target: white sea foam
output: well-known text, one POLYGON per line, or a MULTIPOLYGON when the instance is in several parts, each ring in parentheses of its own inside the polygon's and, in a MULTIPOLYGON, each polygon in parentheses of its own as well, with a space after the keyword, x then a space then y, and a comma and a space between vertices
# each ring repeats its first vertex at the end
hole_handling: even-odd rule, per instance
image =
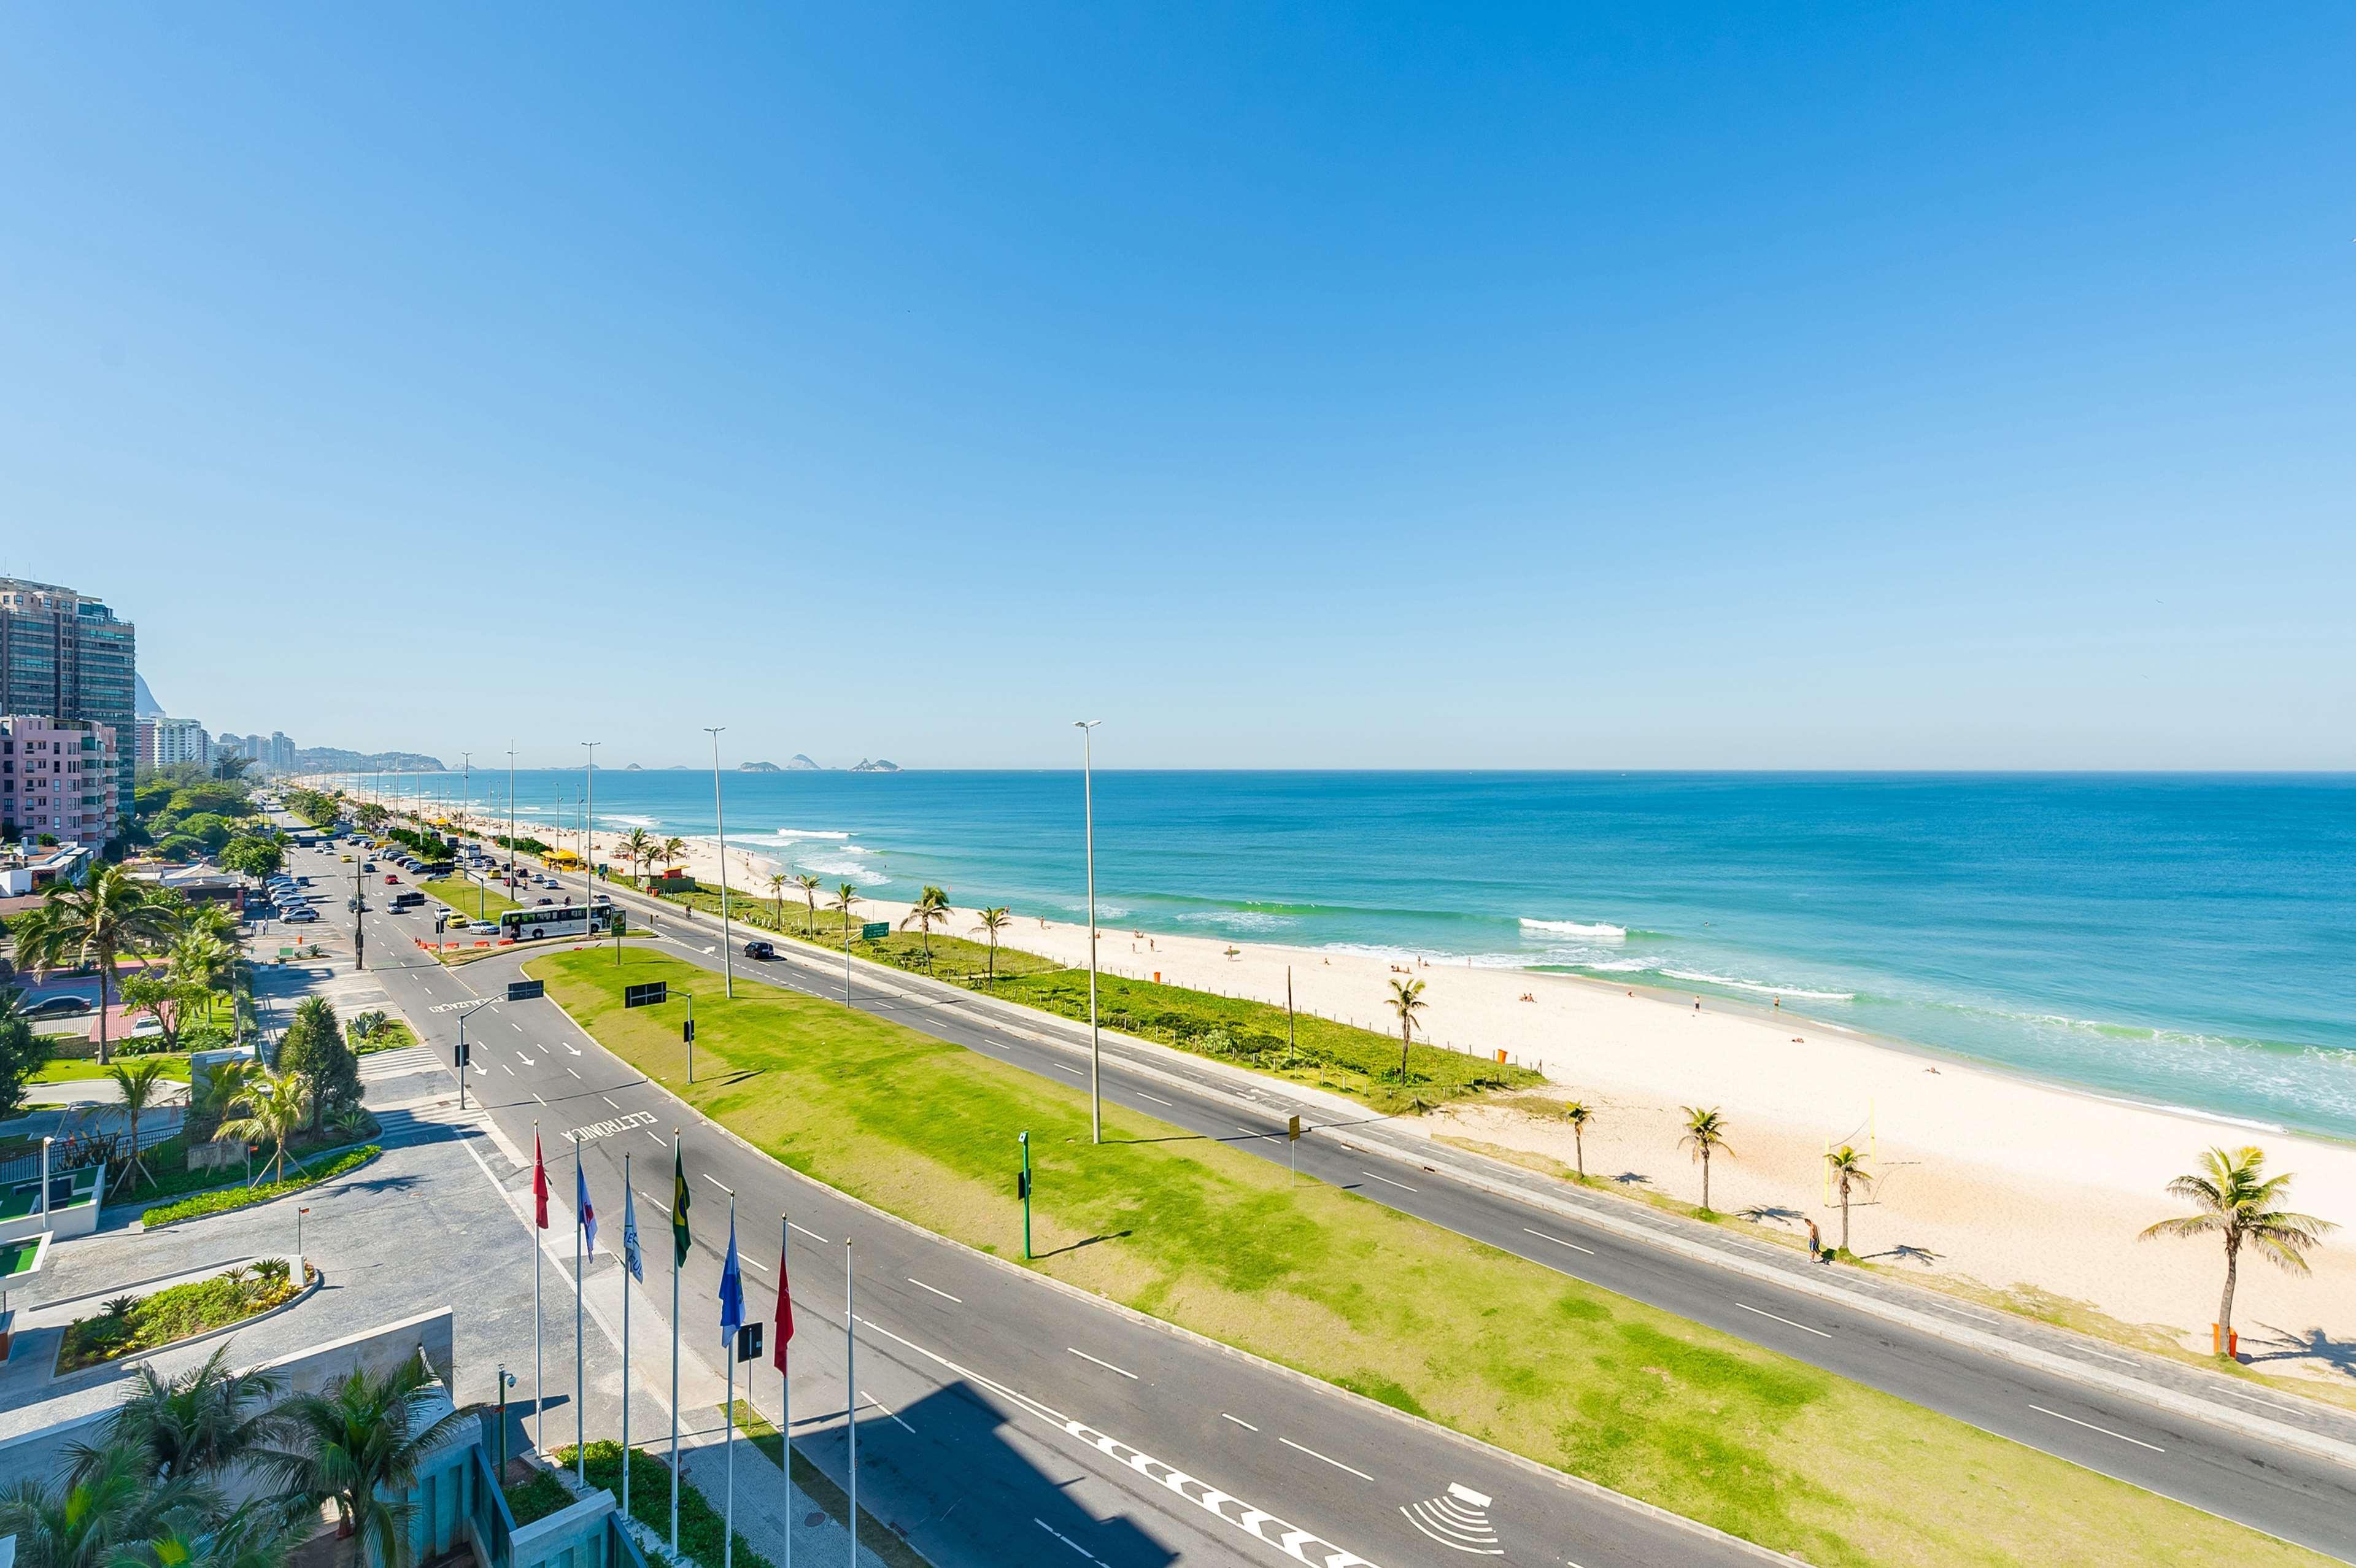
POLYGON ((846 841, 852 836, 847 832, 780 827, 765 831, 765 837, 781 843, 806 840, 846 841))
POLYGON ((1855 993, 1821 991, 1792 986, 1767 984, 1697 972, 1664 969, 1660 972, 1668 978, 1692 983, 1705 983, 1765 994, 1815 1001, 1847 1002, 1855 1000, 1855 993))
POLYGON ((1652 967, 1647 961, 1641 959, 1622 959, 1598 961, 1574 961, 1574 967, 1599 973, 1616 973, 1641 972, 1652 967))
POLYGON ((1523 916, 1519 920, 1520 927, 1526 931, 1603 940, 1623 940, 1628 934, 1624 928, 1612 924, 1539 919, 1523 916))
POLYGON ((608 813, 600 819, 603 823, 652 830, 661 825, 658 818, 640 815, 608 813))

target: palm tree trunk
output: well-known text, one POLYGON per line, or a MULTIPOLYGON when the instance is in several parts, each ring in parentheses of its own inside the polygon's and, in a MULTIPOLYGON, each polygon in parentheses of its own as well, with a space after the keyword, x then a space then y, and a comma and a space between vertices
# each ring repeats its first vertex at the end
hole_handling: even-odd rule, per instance
POLYGON ((1841 1207, 1841 1251, 1850 1251, 1850 1186, 1845 1176, 1840 1186, 1839 1195, 1841 1207))
POLYGON ((1583 1155, 1583 1130, 1576 1127, 1574 1131, 1575 1147, 1575 1154, 1578 1176, 1584 1180, 1583 1155))
POLYGON ((100 955, 99 972, 102 988, 100 1003, 100 1050, 97 1062, 102 1068, 110 1065, 111 1059, 107 1012, 109 1002, 110 982, 112 969, 111 954, 102 951, 100 955))
POLYGON ((2226 1248, 2227 1266, 2221 1302, 2218 1322, 2226 1337, 2223 1344, 2231 1346, 2232 1313, 2237 1276, 2239 1237, 2229 1236, 2226 1248))
POLYGON ((1401 1085, 1403 1089, 1408 1080, 1408 1048, 1411 1026, 1403 1021, 1402 1032, 1401 1085))
POLYGON ((1709 1197, 1710 1157, 1705 1146, 1702 1156, 1704 1177, 1701 1208, 1708 1212, 1711 1207, 1709 1197))

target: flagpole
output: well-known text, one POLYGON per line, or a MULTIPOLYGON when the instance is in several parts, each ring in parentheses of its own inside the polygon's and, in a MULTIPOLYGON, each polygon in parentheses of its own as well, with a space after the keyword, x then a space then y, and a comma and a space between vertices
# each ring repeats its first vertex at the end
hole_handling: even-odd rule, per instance
MULTIPOLYGON (((783 1511, 784 1557, 783 1568, 792 1568, 792 1532, 794 1509, 791 1472, 791 1425, 787 1338, 781 1337, 776 1352, 780 1372, 781 1403, 781 1463, 785 1475, 786 1498, 783 1511)), ((787 1269, 787 1253, 789 1243, 789 1220, 781 1212, 779 1290, 781 1300, 780 1321, 790 1318, 789 1273, 787 1269)))
MULTIPOLYGON (((534 1357, 535 1380, 534 1397, 534 1447, 544 1455, 544 1395, 542 1353, 541 1294, 541 1268, 544 1248, 537 1222, 533 1241, 535 1268, 534 1273, 534 1323, 535 1336, 534 1357)), ((539 1122, 534 1120, 536 1161, 540 1160, 539 1122)))
MULTIPOLYGON (((726 1423, 723 1507, 723 1568, 733 1568, 734 1439, 736 1423, 734 1412, 734 1367, 735 1363, 735 1347, 723 1324, 723 1355, 727 1364, 727 1402, 724 1411, 726 1423)), ((730 1236, 733 1262, 735 1228, 735 1197, 731 1192, 730 1236)))
POLYGON ((851 1540, 850 1562, 855 1566, 858 1561, 859 1512, 857 1496, 857 1447, 856 1412, 859 1402, 855 1375, 855 1312, 852 1262, 852 1240, 845 1239, 846 1323, 846 1373, 848 1391, 846 1423, 849 1457, 848 1518, 851 1540))
MULTIPOLYGON (((622 1513, 625 1522, 630 1520, 630 1473, 629 1413, 630 1380, 630 1282, 626 1276, 621 1281, 624 1298, 622 1315, 623 1340, 621 1431, 622 1513)), ((631 1157, 626 1151, 625 1159, 626 1226, 626 1253, 632 1250, 635 1240, 634 1189, 631 1185, 631 1157)))
MULTIPOLYGON (((585 1266, 584 1250, 586 1221, 581 1206, 577 1201, 574 1229, 576 1304, 575 1345, 576 1465, 578 1484, 585 1490, 585 1434, 584 1365, 583 1337, 585 1266)), ((577 1132, 573 1136, 576 1157, 576 1197, 585 1191, 585 1178, 582 1166, 582 1143, 577 1132)))
MULTIPOLYGON (((679 1192, 674 1190, 674 1236, 670 1324, 671 1329, 669 1546, 674 1560, 679 1554, 679 1431, 680 1255, 676 1239, 678 1218, 676 1208, 679 1192)), ((674 1129, 675 1174, 683 1169, 679 1129, 674 1129)))

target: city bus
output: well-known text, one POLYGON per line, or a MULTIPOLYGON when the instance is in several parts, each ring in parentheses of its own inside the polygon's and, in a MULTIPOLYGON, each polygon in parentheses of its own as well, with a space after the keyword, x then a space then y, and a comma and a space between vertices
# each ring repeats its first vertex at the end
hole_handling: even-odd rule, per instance
POLYGON ((554 905, 507 910, 498 918, 501 938, 511 940, 573 938, 627 931, 626 915, 610 903, 601 902, 592 906, 554 905))

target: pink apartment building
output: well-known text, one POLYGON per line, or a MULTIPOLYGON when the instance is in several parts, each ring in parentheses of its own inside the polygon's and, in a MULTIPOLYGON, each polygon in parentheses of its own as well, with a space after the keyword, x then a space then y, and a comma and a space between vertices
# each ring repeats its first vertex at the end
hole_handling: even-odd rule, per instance
POLYGON ((112 726, 92 722, 52 719, 45 716, 0 716, 0 825, 11 838, 26 839, 49 833, 60 843, 78 843, 94 847, 104 844, 115 831, 115 789, 119 773, 116 733, 112 726))

